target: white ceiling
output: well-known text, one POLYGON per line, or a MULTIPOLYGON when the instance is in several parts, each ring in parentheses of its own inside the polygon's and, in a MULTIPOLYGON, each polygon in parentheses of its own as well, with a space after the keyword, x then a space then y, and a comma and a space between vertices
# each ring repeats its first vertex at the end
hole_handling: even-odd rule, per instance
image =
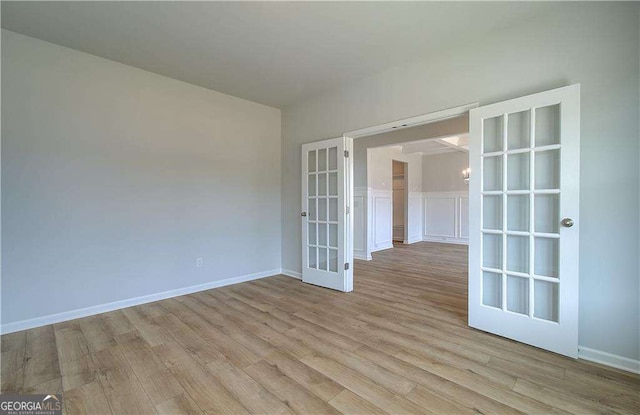
POLYGON ((403 63, 428 58, 439 50, 518 23, 555 9, 547 3, 379 2, 51 2, 2 2, 2 28, 120 62, 239 97, 280 108, 344 82, 365 77, 403 63))
POLYGON ((397 147, 402 153, 409 154, 419 153, 423 155, 433 155, 454 152, 468 152, 468 134, 463 134, 452 136, 426 139, 391 145, 390 147, 397 147))

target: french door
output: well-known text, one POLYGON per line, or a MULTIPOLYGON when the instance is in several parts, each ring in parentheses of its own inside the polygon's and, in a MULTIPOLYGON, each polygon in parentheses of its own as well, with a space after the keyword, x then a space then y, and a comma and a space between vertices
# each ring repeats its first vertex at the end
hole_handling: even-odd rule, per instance
POLYGON ((578 291, 580 86, 573 85, 470 110, 470 240, 469 263, 469 325, 476 328, 558 353, 576 358, 578 349, 578 291))
POLYGON ((346 292, 353 291, 352 251, 350 234, 351 230, 350 200, 352 193, 352 181, 351 168, 348 160, 352 139, 342 137, 303 145, 302 150, 302 280, 307 283, 346 292))

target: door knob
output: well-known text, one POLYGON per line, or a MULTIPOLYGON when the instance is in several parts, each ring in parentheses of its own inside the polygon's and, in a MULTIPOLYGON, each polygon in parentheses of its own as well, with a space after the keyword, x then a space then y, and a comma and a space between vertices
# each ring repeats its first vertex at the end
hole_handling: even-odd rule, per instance
POLYGON ((570 218, 564 218, 563 220, 562 218, 561 225, 564 227, 570 228, 571 227, 574 225, 574 221, 570 218))
POLYGON ((301 216, 304 217, 308 216, 307 215, 307 213, 305 212, 301 212, 301 216))

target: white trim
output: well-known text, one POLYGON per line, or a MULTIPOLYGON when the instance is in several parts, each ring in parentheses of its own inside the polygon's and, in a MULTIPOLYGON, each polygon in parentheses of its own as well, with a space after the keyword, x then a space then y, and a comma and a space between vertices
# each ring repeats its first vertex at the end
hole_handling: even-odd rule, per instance
POLYGON ((469 243, 468 239, 464 238, 445 237, 425 236, 422 239, 423 242, 429 242, 442 243, 451 244, 464 245, 468 245, 469 243))
POLYGON ((372 197, 385 198, 392 198, 393 192, 392 190, 378 189, 373 189, 369 191, 369 192, 372 197))
POLYGON ((374 126, 372 126, 344 133, 344 136, 352 138, 357 138, 381 133, 389 131, 412 127, 444 120, 467 114, 472 108, 476 108, 480 105, 477 102, 430 113, 390 122, 374 126))
POLYGON ((368 236, 368 213, 369 193, 370 189, 367 187, 355 187, 352 205, 351 218, 353 222, 353 256, 354 258, 371 260, 371 256, 368 251, 369 247, 368 236), (360 245, 356 246, 356 234, 360 239, 360 245))
POLYGON ((404 241, 405 244, 411 244, 422 240, 423 224, 423 201, 424 197, 423 192, 408 191, 406 215, 407 227, 406 238, 404 241))
POLYGON ((191 286, 147 295, 103 304, 59 313, 41 317, 9 323, 0 326, 0 333, 5 334, 62 322, 126 308, 143 304, 180 296, 211 289, 278 275, 282 272, 280 268, 266 271, 229 278, 191 286))
POLYGON ((441 191, 437 192, 423 192, 424 197, 443 198, 469 197, 468 196, 468 191, 441 191))
POLYGON ((387 244, 379 246, 380 247, 371 247, 373 248, 369 251, 372 252, 376 252, 393 248, 394 247, 392 242, 390 240, 387 244))
POLYGON ((378 206, 378 201, 385 201, 389 203, 390 216, 392 213, 393 202, 392 198, 393 194, 393 190, 371 190, 368 195, 368 201, 369 205, 367 209, 368 217, 368 223, 367 232, 369 241, 368 250, 368 254, 381 250, 388 249, 393 247, 393 234, 392 217, 387 215, 381 216, 389 220, 388 229, 386 225, 385 228, 389 234, 389 239, 381 240, 377 240, 377 233, 379 226, 378 222, 380 218, 378 206))
POLYGON ((372 256, 370 255, 362 254, 355 252, 354 251, 354 256, 353 254, 354 259, 362 260, 366 261, 370 261, 372 260, 372 256))
POLYGON ((578 358, 588 361, 631 372, 636 374, 640 374, 640 360, 636 360, 598 350, 597 350, 582 346, 578 346, 578 358))
POLYGON ((280 274, 297 279, 301 280, 302 279, 302 275, 301 272, 299 272, 287 269, 282 268, 280 271, 280 274))

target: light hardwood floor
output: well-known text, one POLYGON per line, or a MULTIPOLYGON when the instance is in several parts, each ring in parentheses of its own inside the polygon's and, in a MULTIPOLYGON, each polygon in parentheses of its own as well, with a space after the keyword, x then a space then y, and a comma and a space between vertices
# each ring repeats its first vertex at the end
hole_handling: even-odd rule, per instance
POLYGON ((266 413, 334 414, 423 413, 445 414, 462 413, 571 413, 576 414, 599 413, 639 414, 640 408, 640 377, 628 373, 563 357, 466 327, 466 246, 419 243, 374 254, 374 261, 355 263, 355 291, 346 295, 306 284, 285 276, 273 277, 2 336, 2 392, 49 393, 64 391, 65 412, 71 414, 96 413, 266 413))

